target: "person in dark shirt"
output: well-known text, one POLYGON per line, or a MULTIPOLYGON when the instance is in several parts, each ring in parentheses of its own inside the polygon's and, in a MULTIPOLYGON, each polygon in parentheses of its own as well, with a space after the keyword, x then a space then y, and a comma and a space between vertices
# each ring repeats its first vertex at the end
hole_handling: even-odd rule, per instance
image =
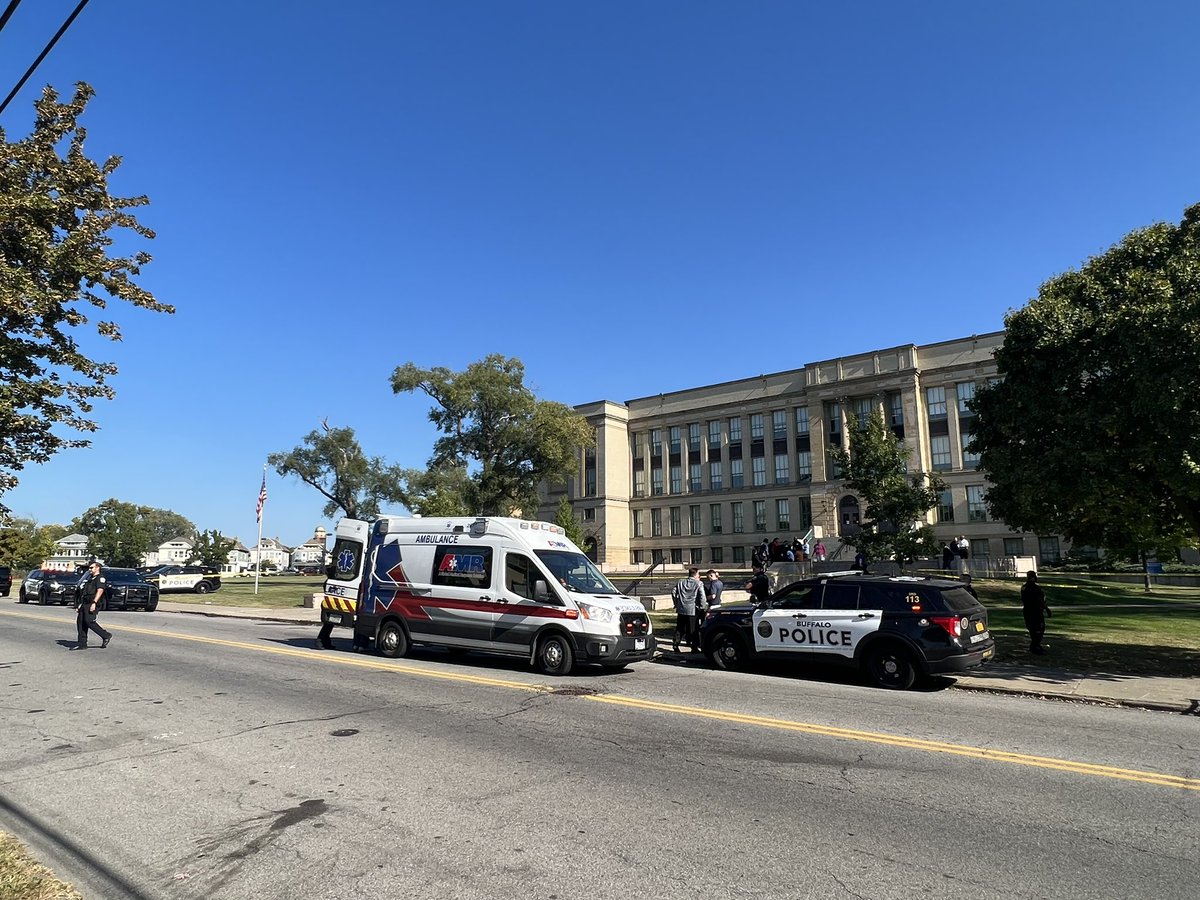
POLYGON ((93 561, 89 566, 89 578, 79 588, 77 623, 77 650, 88 649, 88 632, 92 630, 101 640, 101 648, 107 648, 113 635, 97 623, 97 614, 106 592, 107 583, 102 573, 102 568, 99 562, 93 561))
POLYGON ((762 563, 757 562, 752 565, 754 572, 752 579, 744 584, 744 589, 750 592, 752 602, 761 605, 765 605, 769 599, 771 592, 770 582, 766 574, 762 563))
POLYGON ((977 600, 979 599, 976 591, 972 584, 972 576, 968 573, 962 574, 962 580, 963 588, 973 597, 977 600))
POLYGON ((1048 647, 1042 643, 1045 632, 1045 618, 1050 617, 1051 612, 1046 602, 1045 594, 1037 580, 1037 573, 1031 570, 1027 574, 1027 579, 1021 590, 1021 596, 1024 621, 1030 636, 1030 651, 1037 655, 1043 655, 1048 647))

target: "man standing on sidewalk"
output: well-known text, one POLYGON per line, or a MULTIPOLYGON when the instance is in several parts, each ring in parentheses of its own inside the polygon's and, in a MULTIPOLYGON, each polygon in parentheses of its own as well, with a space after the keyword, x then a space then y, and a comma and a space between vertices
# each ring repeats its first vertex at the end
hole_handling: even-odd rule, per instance
POLYGON ((79 589, 77 624, 77 650, 87 649, 88 630, 93 631, 102 639, 101 648, 106 648, 111 640, 112 635, 97 623, 97 614, 105 595, 107 584, 102 572, 100 562, 94 561, 89 566, 89 579, 82 584, 79 589))
POLYGON ((1037 581, 1037 573, 1031 569, 1027 574, 1027 580, 1021 590, 1024 621, 1030 636, 1030 650, 1033 654, 1042 655, 1048 648, 1042 642, 1045 631, 1045 618, 1051 616, 1051 612, 1047 605, 1044 592, 1037 581))

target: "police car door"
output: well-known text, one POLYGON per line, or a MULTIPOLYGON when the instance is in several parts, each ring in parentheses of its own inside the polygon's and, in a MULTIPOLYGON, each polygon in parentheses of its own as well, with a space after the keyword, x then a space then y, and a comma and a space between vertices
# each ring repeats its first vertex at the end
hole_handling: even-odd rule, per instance
POLYGON ((778 595, 770 608, 757 611, 753 617, 756 652, 788 655, 853 657, 855 647, 863 637, 879 628, 879 614, 858 609, 858 585, 830 581, 817 585, 797 584, 778 595))
POLYGON ((544 572, 527 553, 516 550, 504 550, 504 579, 498 587, 498 609, 493 631, 493 641, 496 649, 517 653, 527 653, 539 628, 553 618, 566 618, 566 608, 559 592, 559 587, 551 582, 544 572), (545 587, 544 591, 536 589, 539 582, 545 587))
POLYGON ((437 546, 434 554, 431 596, 415 601, 424 621, 409 621, 409 628, 415 640, 424 640, 426 635, 436 639, 431 642, 490 649, 493 625, 496 617, 496 595, 493 589, 493 547, 486 545, 451 544, 437 546))

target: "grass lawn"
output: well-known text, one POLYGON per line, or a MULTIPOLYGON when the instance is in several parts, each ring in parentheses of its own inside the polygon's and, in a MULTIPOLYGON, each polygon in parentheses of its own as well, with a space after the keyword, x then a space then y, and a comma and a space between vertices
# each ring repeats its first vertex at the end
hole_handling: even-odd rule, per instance
POLYGON ((11 835, 0 831, 0 898, 7 900, 81 900, 81 894, 70 886, 54 878, 52 873, 32 858, 21 843, 11 835))
MULTIPOLYGON (((1200 676, 1200 588, 1157 588, 1149 595, 1138 585, 1089 582, 1070 576, 1041 580, 1053 616, 1047 621, 1046 643, 1051 651, 1044 656, 1031 655, 1020 607, 1020 581, 983 580, 974 582, 981 600, 989 610, 989 627, 997 642, 996 664, 1052 666, 1072 673, 1188 677, 1200 676)), ((671 610, 651 613, 656 636, 668 646, 676 617, 671 610)))
POLYGON ((259 578, 259 594, 254 594, 254 577, 223 577, 221 589, 205 595, 186 592, 161 594, 162 601, 217 606, 253 607, 275 609, 302 607, 304 595, 323 591, 324 578, 318 577, 270 576, 259 578))

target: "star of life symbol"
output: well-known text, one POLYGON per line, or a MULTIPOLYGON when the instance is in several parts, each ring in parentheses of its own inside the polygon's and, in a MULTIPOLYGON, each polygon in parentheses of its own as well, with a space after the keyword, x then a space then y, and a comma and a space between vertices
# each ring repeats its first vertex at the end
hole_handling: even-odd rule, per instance
POLYGON ((354 560, 354 555, 351 550, 345 549, 338 555, 337 562, 337 567, 340 572, 348 572, 353 570, 354 560))

